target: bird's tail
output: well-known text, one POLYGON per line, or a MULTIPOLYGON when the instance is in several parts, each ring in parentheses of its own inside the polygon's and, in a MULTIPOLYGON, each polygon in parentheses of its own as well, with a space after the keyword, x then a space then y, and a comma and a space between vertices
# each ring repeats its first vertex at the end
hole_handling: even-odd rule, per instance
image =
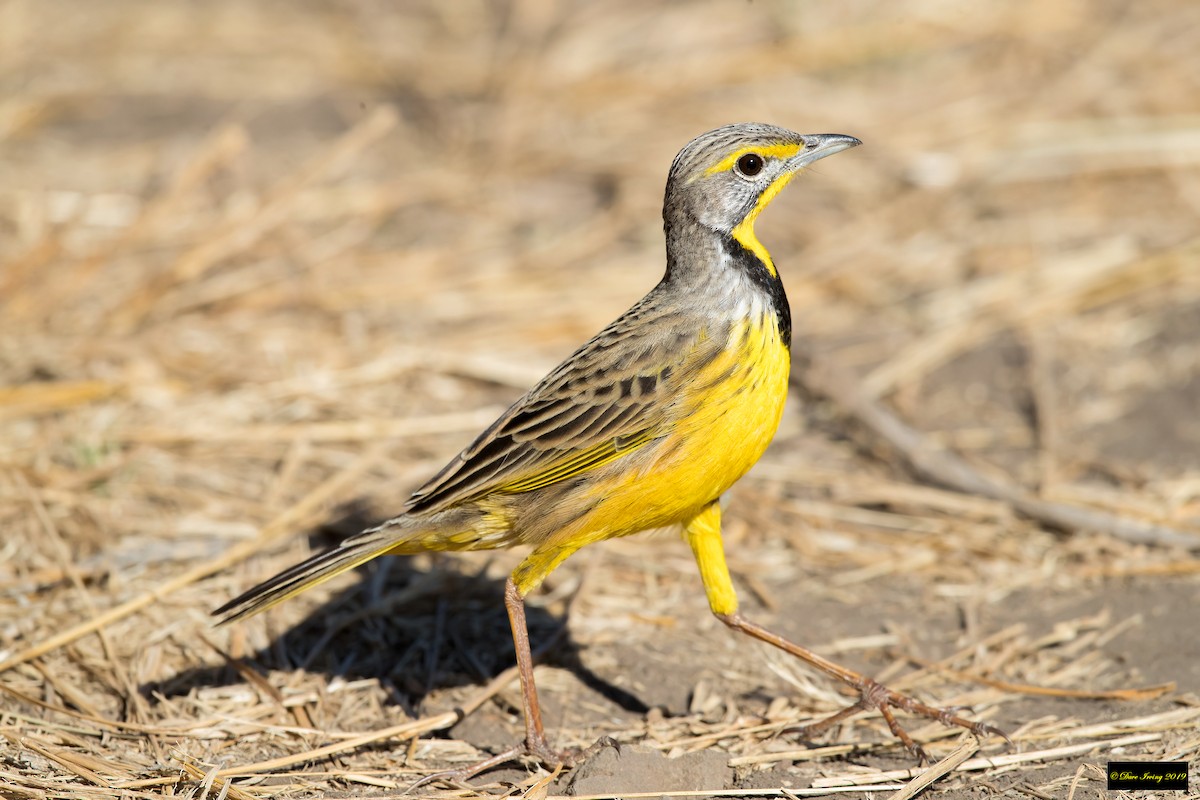
POLYGON ((217 624, 223 624, 252 615, 272 607, 314 586, 390 551, 395 552, 409 550, 403 546, 413 531, 405 532, 407 518, 401 517, 347 539, 340 545, 297 564, 249 590, 212 612, 214 616, 222 617, 217 624))

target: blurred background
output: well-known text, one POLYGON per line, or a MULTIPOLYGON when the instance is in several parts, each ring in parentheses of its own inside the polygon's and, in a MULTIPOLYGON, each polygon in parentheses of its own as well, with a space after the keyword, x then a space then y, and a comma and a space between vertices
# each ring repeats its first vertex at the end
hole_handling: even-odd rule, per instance
MULTIPOLYGON (((697 133, 745 120, 860 137, 866 145, 816 165, 779 197, 757 227, 786 281, 798 342, 853 374, 858 390, 982 471, 1046 499, 1196 534, 1200 522, 1200 4, 1168 0, 573 2, 0 1, 0 674, 0 733, 23 738, 0 778, 39 798, 54 785, 136 794, 179 791, 195 774, 319 746, 333 730, 373 731, 414 717, 499 672, 511 659, 495 582, 520 553, 371 567, 361 586, 353 579, 237 629, 212 631, 207 610, 316 548, 388 513, 539 376, 652 287, 664 268, 660 200, 671 157, 697 133), (319 620, 356 614, 336 655, 319 620), (394 609, 387 592, 425 585, 394 609), (259 666, 252 679, 228 664, 243 656, 259 666), (320 643, 305 661, 286 643, 320 643), (91 719, 51 714, 32 699, 91 719), (320 607, 310 627, 282 634, 320 607), (465 596, 447 607, 447 581, 465 596)), ((1078 623, 1077 650, 992 664, 1012 681, 1104 689, 1174 681, 1184 697, 1200 688, 1192 614, 1199 594, 1194 550, 1042 525, 999 503, 917 482, 902 460, 858 435, 837 405, 795 397, 771 452, 730 499, 730 558, 749 607, 808 645, 887 632, 879 648, 842 647, 860 669, 905 662, 894 649, 941 657, 1012 624, 1078 623), (1095 673, 1055 673, 1095 645, 1095 673)), ((612 543, 578 554, 548 588, 546 630, 571 607, 572 657, 545 666, 559 740, 585 743, 604 731, 672 753, 688 735, 788 716, 762 694, 797 695, 781 664, 746 656, 709 619, 687 550, 669 535, 612 543), (588 706, 586 673, 642 702, 588 706)), ((459 730, 415 745, 314 762, 325 792, 384 785, 406 770, 478 758, 489 737, 459 730)), ((800 786, 804 769, 784 759, 730 764, 727 786, 800 786)), ((1175 694, 1150 709, 1067 703, 1052 709, 1058 722, 1174 709, 1175 694)), ((763 752, 759 733, 704 742, 727 756, 763 752)), ((1011 732, 1047 707, 1013 705, 998 717, 1011 732)), ((1073 763, 1024 779, 1044 790, 1077 773, 1073 763)), ((1155 757, 1190 751, 1176 740, 1142 754, 1155 757)), ((498 713, 497 728, 516 736, 515 717, 498 713)))

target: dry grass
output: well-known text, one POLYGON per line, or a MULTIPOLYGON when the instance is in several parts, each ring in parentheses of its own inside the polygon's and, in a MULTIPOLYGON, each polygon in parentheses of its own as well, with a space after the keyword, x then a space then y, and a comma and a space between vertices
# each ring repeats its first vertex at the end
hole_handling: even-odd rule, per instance
MULTIPOLYGON (((489 736, 457 725, 456 707, 515 733, 507 635, 496 584, 520 554, 382 563, 242 626, 212 630, 207 611, 240 590, 389 510, 533 380, 654 284, 662 261, 658 202, 670 157, 692 134, 733 120, 760 119, 806 131, 853 133, 868 145, 822 164, 782 196, 759 226, 783 270, 803 351, 853 375, 851 399, 793 401, 776 445, 732 497, 730 562, 747 601, 833 656, 865 659, 896 687, 1006 721, 1018 747, 964 745, 935 724, 913 732, 970 778, 940 778, 937 797, 984 786, 1011 796, 1098 796, 1106 757, 1196 760, 1200 672, 1144 677, 1197 655, 1193 632, 1163 631, 1157 652, 1123 649, 1120 636, 1154 627, 1153 609, 1112 607, 1121 587, 1171 587, 1177 619, 1193 620, 1200 507, 1200 6, 1168 1, 693 3, 158 3, 9 0, 0 7, 0 796, 17 798, 387 796, 435 768, 476 761, 489 736), (904 463, 943 446, 1015 495, 966 493, 918 481, 904 463), (1179 537, 1136 541, 1103 524, 1042 528, 1038 507, 1086 509, 1179 537), (916 444, 882 440, 854 402, 890 412, 924 434, 916 444), (948 638, 931 643, 923 621, 937 617, 948 638)), ((557 572, 531 623, 543 642, 571 609, 568 640, 539 672, 560 743, 585 746, 603 732, 675 756, 714 748, 729 756, 731 780, 704 793, 782 796, 785 786, 898 785, 915 775, 871 718, 809 748, 780 732, 845 700, 772 654, 736 652, 710 627, 688 554, 669 537, 644 537, 591 548, 557 572), (629 710, 584 685, 588 676, 653 707, 669 689, 686 692, 683 708, 629 710)), ((562 790, 533 773, 518 787, 535 797, 562 790)))

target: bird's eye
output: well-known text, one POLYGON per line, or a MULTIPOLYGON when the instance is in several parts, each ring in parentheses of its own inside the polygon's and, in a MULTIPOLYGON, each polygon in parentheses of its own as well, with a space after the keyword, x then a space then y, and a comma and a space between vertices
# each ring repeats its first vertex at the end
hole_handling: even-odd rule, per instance
POLYGON ((754 153, 747 153, 739 158, 736 165, 739 172, 744 175, 752 177, 760 173, 765 165, 763 158, 759 155, 754 153))

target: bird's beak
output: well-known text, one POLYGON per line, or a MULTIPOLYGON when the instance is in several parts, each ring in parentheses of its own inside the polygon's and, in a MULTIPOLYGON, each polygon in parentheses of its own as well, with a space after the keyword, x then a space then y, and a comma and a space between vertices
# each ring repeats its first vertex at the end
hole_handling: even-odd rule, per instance
POLYGON ((787 161, 787 171, 796 171, 818 160, 845 150, 863 144, 860 140, 854 137, 840 134, 813 134, 811 135, 801 135, 806 147, 787 161))

